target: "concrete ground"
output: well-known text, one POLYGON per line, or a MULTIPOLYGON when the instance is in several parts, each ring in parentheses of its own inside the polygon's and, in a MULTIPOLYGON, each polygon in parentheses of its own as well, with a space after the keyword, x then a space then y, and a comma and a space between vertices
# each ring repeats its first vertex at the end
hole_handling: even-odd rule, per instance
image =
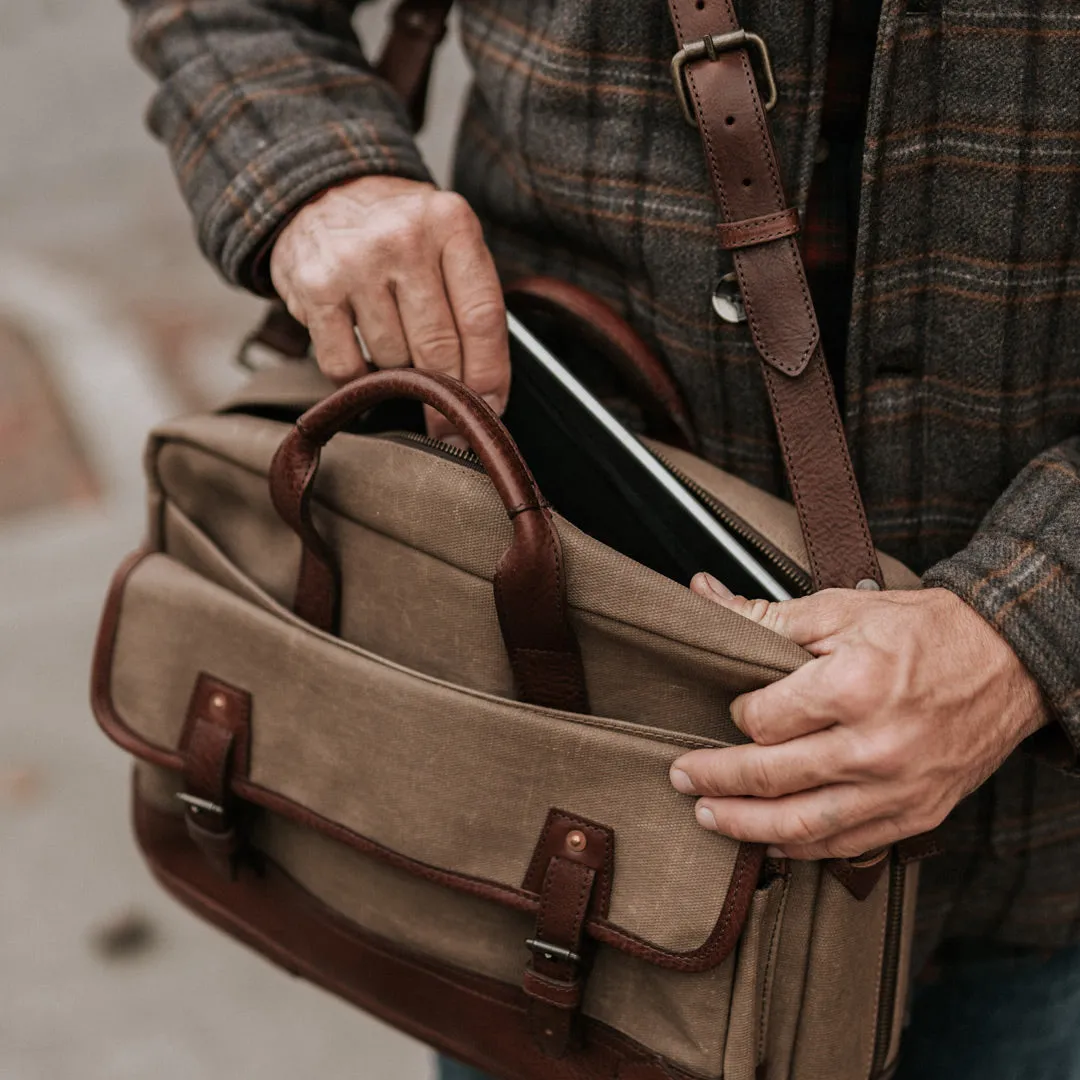
MULTIPOLYGON (((422 1080, 431 1073, 426 1049, 303 983, 291 979, 185 914, 153 885, 135 853, 126 822, 126 760, 93 726, 87 703, 88 656, 105 585, 121 555, 137 543, 142 529, 141 442, 152 421, 210 400, 236 380, 229 355, 260 305, 223 287, 198 256, 163 154, 142 131, 141 116, 151 85, 126 56, 124 15, 117 0, 0 0, 0 1002, 0 1080, 179 1080, 316 1075, 325 1080, 422 1080)), ((451 54, 443 64, 437 98, 451 114, 462 83, 461 58, 451 54)), ((428 157, 444 170, 452 115, 437 116, 428 157)), ((365 26, 378 33, 382 4, 365 8, 365 26)))

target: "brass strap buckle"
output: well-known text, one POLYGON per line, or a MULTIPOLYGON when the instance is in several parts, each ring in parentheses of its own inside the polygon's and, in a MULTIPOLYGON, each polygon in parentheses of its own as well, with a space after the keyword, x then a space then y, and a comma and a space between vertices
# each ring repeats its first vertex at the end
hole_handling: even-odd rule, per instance
POLYGON ((685 118, 690 125, 696 128, 697 124, 690 102, 685 72, 686 64, 700 60, 716 61, 721 54, 742 48, 755 47, 760 55, 765 81, 769 94, 764 106, 767 111, 772 111, 778 100, 778 92, 768 48, 764 40, 758 35, 740 29, 729 33, 710 35, 698 41, 689 43, 677 52, 671 62, 671 74, 677 96, 685 118))

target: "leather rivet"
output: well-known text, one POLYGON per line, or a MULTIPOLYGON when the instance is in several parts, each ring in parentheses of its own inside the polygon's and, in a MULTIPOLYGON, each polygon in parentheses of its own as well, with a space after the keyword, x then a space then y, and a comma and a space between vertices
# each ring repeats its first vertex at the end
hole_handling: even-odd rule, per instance
POLYGON ((857 582, 855 586, 855 590, 868 591, 880 591, 881 587, 876 581, 870 578, 865 578, 857 582))
POLYGON ((227 703, 225 695, 221 693, 214 693, 210 699, 210 704, 212 708, 218 711, 221 711, 225 709, 227 703))
POLYGON ((584 833, 579 830, 574 830, 567 834, 566 841, 567 846, 571 851, 578 852, 584 851, 587 846, 587 839, 584 833))

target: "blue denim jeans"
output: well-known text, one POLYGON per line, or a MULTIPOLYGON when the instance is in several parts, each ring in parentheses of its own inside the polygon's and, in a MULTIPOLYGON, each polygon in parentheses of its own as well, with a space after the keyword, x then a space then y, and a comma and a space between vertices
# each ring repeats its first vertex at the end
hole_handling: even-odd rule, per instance
MULTIPOLYGON (((932 978, 922 980, 914 995, 910 1025, 905 1033, 900 1069, 894 1080, 1080 1080, 1080 947, 1051 952, 973 941, 955 941, 938 952, 932 978)), ((444 1058, 439 1060, 439 1080, 488 1080, 483 1074, 444 1058)))

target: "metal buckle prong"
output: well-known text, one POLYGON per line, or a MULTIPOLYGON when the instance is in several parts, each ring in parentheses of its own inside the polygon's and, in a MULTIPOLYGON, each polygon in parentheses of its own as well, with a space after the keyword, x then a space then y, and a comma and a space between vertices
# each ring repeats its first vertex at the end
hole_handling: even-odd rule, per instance
POLYGON ((213 802, 189 794, 185 792, 180 792, 175 796, 181 801, 191 808, 196 813, 203 811, 216 814, 220 816, 224 816, 225 812, 224 808, 213 802))
POLYGON ((778 100, 778 91, 767 45, 761 37, 745 30, 741 29, 729 33, 710 35, 698 41, 689 43, 677 52, 671 62, 671 74, 677 96, 685 118, 691 126, 698 127, 690 102, 685 73, 686 64, 700 60, 714 61, 722 54, 739 48, 756 47, 761 59, 768 95, 765 106, 766 111, 772 111, 778 100))
POLYGON ((527 947, 534 952, 541 954, 547 960, 559 960, 575 964, 580 963, 581 959, 580 955, 570 950, 538 939, 528 938, 525 943, 527 947))

